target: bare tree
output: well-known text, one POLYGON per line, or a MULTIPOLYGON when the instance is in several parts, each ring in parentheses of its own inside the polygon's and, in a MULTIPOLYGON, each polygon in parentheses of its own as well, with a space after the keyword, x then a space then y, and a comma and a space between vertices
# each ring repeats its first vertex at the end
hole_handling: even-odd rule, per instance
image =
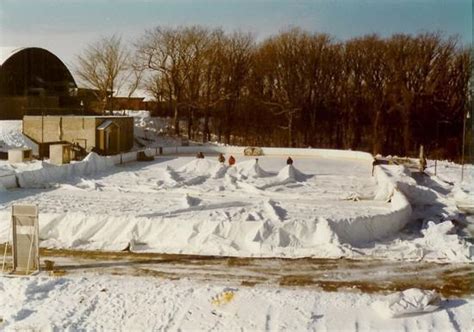
POLYGON ((126 72, 129 67, 129 51, 122 42, 121 37, 114 35, 109 37, 104 37, 96 42, 89 44, 83 52, 77 56, 77 66, 76 71, 79 78, 89 87, 95 90, 97 98, 103 102, 102 111, 107 108, 113 110, 112 97, 121 89, 127 78, 126 72))
POLYGON ((173 105, 174 113, 174 127, 176 135, 180 136, 179 120, 180 116, 179 111, 184 98, 183 91, 186 80, 183 51, 182 28, 157 27, 151 30, 147 30, 137 44, 137 54, 142 66, 152 72, 155 81, 166 82, 169 88, 169 102, 173 105))
POLYGON ((250 74, 255 46, 255 42, 254 38, 250 33, 234 32, 229 36, 225 36, 223 40, 221 57, 221 63, 223 68, 222 85, 221 92, 225 99, 224 113, 225 133, 225 142, 229 145, 233 124, 233 116, 245 85, 250 74))
POLYGON ((144 68, 137 63, 130 63, 128 68, 129 72, 127 79, 126 89, 128 90, 127 98, 131 98, 135 92, 143 86, 144 70, 144 68))
POLYGON ((308 89, 305 79, 307 73, 305 70, 305 58, 304 49, 307 45, 305 43, 309 37, 308 34, 299 29, 292 29, 278 35, 278 36, 267 39, 261 47, 263 54, 260 58, 268 64, 258 64, 267 67, 266 77, 267 99, 263 102, 271 108, 276 116, 283 115, 286 119, 287 125, 286 128, 288 136, 288 146, 293 146, 293 132, 295 119, 301 114, 304 96, 307 95, 305 89, 308 89))
POLYGON ((385 39, 374 34, 336 43, 329 35, 306 32, 298 28, 284 31, 257 43, 251 35, 241 32, 225 33, 221 30, 192 26, 175 28, 160 27, 146 32, 138 44, 138 59, 146 77, 146 87, 159 101, 168 101, 170 110, 174 110, 175 133, 179 134, 179 117, 187 116, 189 138, 194 136, 198 117, 203 120, 203 141, 209 140, 212 132, 227 143, 236 142, 243 144, 247 142, 275 145, 332 147, 370 150, 377 153, 413 154, 419 144, 424 144, 428 151, 438 146, 436 129, 440 121, 444 123, 443 135, 449 137, 438 142, 449 157, 460 153, 458 132, 469 103, 469 78, 471 74, 472 56, 469 51, 458 46, 456 38, 445 38, 436 32, 416 35, 394 35, 385 39))

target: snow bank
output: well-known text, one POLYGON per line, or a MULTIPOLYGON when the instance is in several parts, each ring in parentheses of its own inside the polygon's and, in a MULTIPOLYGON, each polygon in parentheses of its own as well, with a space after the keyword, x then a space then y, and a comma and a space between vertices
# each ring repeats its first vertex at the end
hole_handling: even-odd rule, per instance
MULTIPOLYGON (((327 220, 322 218, 302 221, 282 219, 277 210, 275 210, 275 220, 252 220, 237 222, 190 220, 157 218, 136 217, 130 216, 90 215, 82 213, 52 214, 42 213, 40 235, 42 246, 55 248, 71 248, 91 250, 121 250, 129 246, 132 251, 141 251, 211 255, 271 257, 300 257, 311 256, 337 258, 350 251, 347 247, 341 244, 338 237, 327 220)), ((182 208, 199 208, 201 200, 195 197, 183 196, 182 208)), ((261 203, 271 209, 275 209, 269 201, 261 203)))
MULTIPOLYGON (((378 186, 377 199, 390 202, 390 212, 341 218, 324 218, 316 216, 308 219, 288 218, 285 211, 278 202, 266 197, 264 186, 258 187, 256 183, 261 178, 274 178, 278 183, 303 182, 309 177, 291 165, 284 166, 277 174, 262 169, 256 160, 244 161, 230 167, 208 158, 193 160, 176 171, 168 166, 155 176, 156 189, 177 188, 184 189, 201 181, 223 178, 223 185, 217 191, 224 190, 225 185, 229 190, 240 190, 261 197, 261 204, 257 202, 258 209, 244 220, 230 218, 217 220, 211 215, 189 220, 171 216, 175 213, 194 211, 213 211, 236 202, 226 202, 215 204, 187 195, 179 202, 181 209, 165 214, 153 213, 149 216, 133 214, 120 216, 90 212, 78 213, 59 213, 55 214, 41 213, 41 231, 42 245, 56 247, 117 250, 131 245, 133 250, 147 250, 159 252, 213 255, 302 257, 302 256, 339 257, 351 251, 349 245, 356 246, 396 234, 408 222, 411 210, 407 200, 395 187, 393 180, 380 167, 376 168, 375 176, 378 186), (261 211, 266 217, 258 216, 261 211)), ((97 173, 111 167, 115 164, 136 158, 136 151, 118 156, 106 157, 90 154, 84 161, 60 166, 45 164, 40 169, 18 173, 18 180, 21 187, 42 187, 46 185, 97 173)), ((82 181, 76 187, 96 190, 95 184, 82 181)), ((348 151, 349 156, 353 156, 356 152, 348 151)), ((146 152, 156 153, 157 149, 146 152)), ((234 213, 244 214, 245 210, 234 213)))
POLYGON ((0 185, 5 188, 8 189, 16 187, 17 185, 15 173, 13 170, 1 170, 0 168, 0 185))
POLYGON ((473 189, 460 186, 456 186, 453 190, 453 195, 456 202, 457 207, 461 210, 471 214, 474 214, 474 191, 473 189))
POLYGON ((63 182, 69 179, 85 176, 89 176, 108 169, 114 165, 113 161, 108 158, 100 156, 93 152, 91 152, 84 160, 64 165, 57 166, 47 163, 43 163, 43 167, 38 169, 20 172, 16 174, 20 187, 25 188, 40 188, 55 183, 63 182))
MULTIPOLYGON (((6 189, 16 187, 16 181, 12 181, 12 174, 16 173, 20 177, 25 179, 26 183, 30 183, 29 187, 41 186, 43 183, 56 182, 69 177, 71 172, 71 165, 52 165, 48 163, 39 163, 40 167, 36 167, 44 170, 40 171, 27 169, 17 169, 14 173, 10 172, 9 176, 5 178, 0 175, 0 181, 6 189), (29 173, 25 175, 18 174, 29 173)), ((314 157, 356 159, 369 161, 373 160, 372 156, 368 153, 356 151, 344 150, 316 149, 267 148, 263 148, 264 154, 269 155, 316 156, 314 157)), ((209 153, 239 154, 243 152, 244 147, 212 146, 188 146, 186 147, 177 146, 173 147, 162 147, 148 148, 143 150, 147 156, 153 156, 175 154, 194 154, 198 152, 209 153)), ((223 177, 227 173, 227 168, 220 165, 216 162, 205 159, 198 168, 199 161, 189 165, 189 171, 198 172, 206 174, 210 173, 215 178, 223 177), (210 171, 204 172, 206 165, 210 167, 210 171)), ((254 162, 236 163, 237 173, 245 177, 265 177, 271 175, 254 162)), ((107 157, 106 164, 110 166, 136 161, 139 150, 107 157)), ((281 177, 285 178, 285 172, 287 172, 287 177, 296 176, 299 182, 305 175, 292 168, 288 168, 288 170, 282 170, 281 177)), ((188 171, 188 169, 183 169, 183 171, 188 171)), ((90 173, 85 172, 86 175, 90 173)))
POLYGON ((412 211, 410 204, 404 195, 398 191, 394 191, 394 193, 390 199, 391 209, 389 213, 382 213, 371 215, 352 218, 342 219, 332 221, 331 225, 342 241, 350 244, 354 246, 360 246, 372 241, 379 240, 397 234, 409 222, 412 211))
MULTIPOLYGON (((380 166, 395 186, 406 196, 413 205, 413 219, 420 220, 423 224, 419 237, 409 240, 402 240, 394 246, 404 247, 403 259, 422 259, 431 261, 454 262, 469 262, 471 256, 469 251, 472 246, 457 234, 459 230, 452 221, 462 220, 463 217, 458 209, 450 191, 441 184, 437 182, 437 178, 428 177, 421 174, 419 180, 420 184, 409 174, 409 170, 402 166, 380 166), (414 255, 418 258, 409 257, 414 255)), ((388 192, 392 189, 388 186, 380 192, 388 192)), ((383 199, 383 194, 379 196, 383 199)))
MULTIPOLYGON (((309 156, 326 158, 347 159, 354 159, 372 162, 374 157, 370 153, 358 151, 346 150, 324 149, 302 148, 282 148, 262 147, 263 155, 273 156, 271 155, 304 156, 309 156)), ((185 146, 163 147, 163 154, 195 154, 202 151, 205 154, 218 154, 218 153, 239 155, 237 154, 244 154, 245 147, 233 146, 225 146, 206 145, 202 146, 185 146)))
POLYGON ((409 222, 412 211, 410 204, 406 197, 398 189, 394 180, 380 167, 376 165, 374 174, 376 179, 378 188, 374 200, 378 200, 390 202, 391 210, 387 213, 381 213, 373 215, 363 216, 332 221, 331 225, 342 241, 350 244, 356 246, 369 242, 382 239, 397 233, 409 222))
POLYGON ((419 248, 423 248, 423 255, 425 259, 433 259, 445 261, 468 262, 470 261, 470 245, 456 234, 456 229, 454 225, 451 221, 445 221, 437 224, 432 221, 428 221, 421 231, 423 237, 414 240, 415 245, 418 245, 419 248))
MULTIPOLYGON (((185 193, 179 201, 180 207, 174 212, 153 214, 149 216, 73 213, 55 214, 41 213, 41 224, 40 235, 43 246, 95 250, 120 250, 129 246, 132 251, 144 251, 212 255, 273 257, 302 257, 306 256, 331 257, 351 256, 351 248, 348 244, 355 246, 396 233, 403 227, 409 218, 410 208, 402 194, 395 190, 390 200, 393 207, 389 213, 334 220, 318 217, 311 219, 300 219, 288 218, 286 210, 278 202, 271 199, 262 199, 253 212, 249 212, 247 218, 240 220, 216 218, 171 218, 177 212, 216 210, 229 204, 225 202, 216 205, 185 193)), ((212 166, 225 166, 214 161, 203 159, 196 159, 184 166, 180 171, 213 173, 212 166)), ((178 186, 182 180, 177 172, 168 166, 163 173, 162 182, 158 185, 178 186)), ((255 175, 261 174, 254 160, 249 165, 244 164, 242 168, 255 175)), ((292 174, 296 179, 302 175, 295 170, 291 171, 292 167, 286 166, 280 174, 292 174)), ((234 180, 234 185, 252 184, 237 180, 226 174, 230 181, 234 180)), ((97 160, 97 157, 91 156, 88 161, 97 160)), ((382 175, 378 181, 388 181, 382 175)), ((380 171, 376 174, 385 174, 380 171)))

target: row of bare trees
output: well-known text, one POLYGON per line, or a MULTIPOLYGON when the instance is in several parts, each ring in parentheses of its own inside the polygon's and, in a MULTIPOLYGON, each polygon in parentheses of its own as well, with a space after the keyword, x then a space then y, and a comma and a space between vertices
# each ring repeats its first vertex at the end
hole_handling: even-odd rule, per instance
MULTIPOLYGON (((259 42, 250 34, 241 32, 226 33, 222 30, 195 26, 174 28, 161 26, 144 33, 127 52, 130 61, 124 61, 123 76, 135 90, 139 81, 164 107, 165 112, 173 116, 176 136, 181 134, 180 120, 186 120, 188 137, 196 139, 196 133, 205 141, 216 139, 230 144, 304 146, 360 149, 377 153, 407 155, 414 154, 420 144, 439 157, 457 157, 461 152, 462 119, 470 107, 469 88, 472 61, 469 50, 459 45, 456 38, 447 38, 437 33, 427 33, 416 35, 397 34, 387 38, 371 35, 340 42, 325 34, 311 33, 295 28, 285 31, 259 42)), ((79 61, 83 79, 90 75, 86 69, 98 65, 79 61)), ((107 88, 113 91, 116 84, 112 83, 107 88)), ((121 41, 114 36, 112 41, 121 41)))

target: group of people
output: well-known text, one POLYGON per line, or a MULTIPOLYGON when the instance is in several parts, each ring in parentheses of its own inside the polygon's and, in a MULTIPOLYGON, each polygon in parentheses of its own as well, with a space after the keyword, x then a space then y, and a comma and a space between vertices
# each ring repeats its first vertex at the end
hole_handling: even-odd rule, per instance
MULTIPOLYGON (((229 167, 235 164, 236 162, 236 160, 231 154, 228 160, 229 167)), ((224 155, 221 152, 218 156, 218 161, 221 163, 225 163, 226 159, 224 155)), ((205 157, 203 153, 204 152, 198 152, 196 156, 197 159, 204 159, 205 157)), ((288 157, 286 162, 288 166, 293 164, 293 159, 290 157, 288 157)), ((256 158, 256 162, 258 163, 258 158, 256 158)))

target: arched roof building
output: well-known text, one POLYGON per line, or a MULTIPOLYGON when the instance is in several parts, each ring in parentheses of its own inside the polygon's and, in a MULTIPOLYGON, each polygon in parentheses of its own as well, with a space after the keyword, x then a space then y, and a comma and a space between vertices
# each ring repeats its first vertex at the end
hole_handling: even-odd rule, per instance
POLYGON ((20 119, 25 115, 43 114, 72 113, 72 109, 77 108, 78 104, 75 94, 77 93, 77 86, 72 75, 66 66, 57 56, 45 49, 34 47, 20 48, 0 47, 0 119, 20 119))

